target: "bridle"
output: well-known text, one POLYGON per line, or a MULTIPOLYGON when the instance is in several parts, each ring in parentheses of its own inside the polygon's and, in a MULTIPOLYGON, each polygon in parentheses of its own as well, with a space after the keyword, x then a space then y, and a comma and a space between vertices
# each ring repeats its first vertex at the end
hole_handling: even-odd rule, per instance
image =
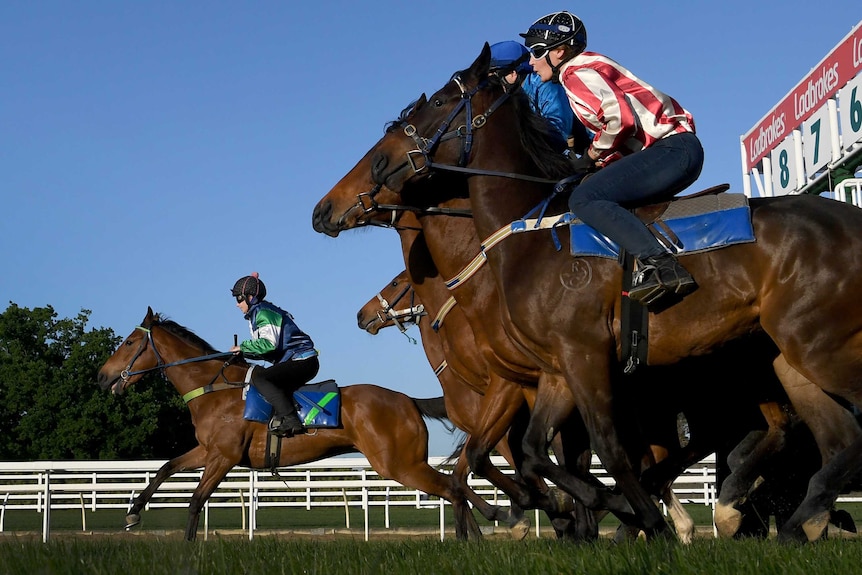
POLYGON ((384 324, 388 321, 392 321, 405 336, 414 343, 416 343, 415 339, 411 337, 406 333, 407 329, 404 324, 410 324, 417 325, 423 316, 427 315, 424 305, 415 303, 416 297, 415 292, 410 284, 407 284, 393 300, 391 304, 383 297, 382 293, 378 293, 376 297, 381 304, 381 309, 376 314, 379 321, 384 324), (393 309, 396 304, 406 296, 409 291, 410 295, 410 306, 399 310, 393 309))
MULTIPOLYGON (((481 81, 473 89, 468 89, 460 74, 456 73, 451 80, 460 90, 460 98, 457 104, 440 124, 432 137, 423 137, 415 125, 407 120, 413 108, 403 111, 400 119, 394 122, 389 130, 399 128, 412 140, 416 147, 406 152, 406 159, 394 171, 409 167, 416 176, 439 170, 478 175, 502 177, 540 183, 555 184, 557 180, 515 173, 466 167, 472 150, 474 132, 486 125, 491 115, 510 97, 511 93, 505 90, 484 112, 474 116, 472 98, 489 84, 488 80, 481 81), (461 142, 458 164, 454 165, 434 162, 434 155, 440 144, 456 137, 461 142), (452 129, 452 124, 463 110, 466 122, 452 129)), ((387 211, 392 212, 389 222, 357 219, 357 225, 375 225, 385 227, 396 227, 397 213, 403 211, 410 211, 418 213, 472 217, 472 211, 452 208, 434 207, 417 207, 393 204, 380 204, 374 199, 383 187, 378 183, 371 190, 357 194, 357 203, 349 209, 338 219, 337 226, 341 225, 349 214, 358 209, 365 215, 387 211)))

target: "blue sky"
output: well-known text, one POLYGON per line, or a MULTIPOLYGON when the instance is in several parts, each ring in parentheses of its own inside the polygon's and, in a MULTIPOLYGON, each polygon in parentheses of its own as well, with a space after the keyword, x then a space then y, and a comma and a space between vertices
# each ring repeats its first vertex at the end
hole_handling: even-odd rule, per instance
MULTIPOLYGON (((706 154, 704 171, 692 191, 725 182, 742 192, 739 139, 851 30, 862 16, 857 0, 832 0, 827 7, 798 0, 698 2, 671 1, 591 3, 438 0, 432 4, 397 2, 165 2, 97 1, 63 2, 10 0, 0 4, 0 300, 30 308, 52 305, 62 318, 92 309, 90 328, 108 327, 124 337, 143 319, 148 305, 186 326, 221 350, 230 347, 235 333, 247 338, 247 326, 228 291, 238 277, 257 270, 268 287, 271 301, 291 311, 322 352, 320 378, 335 378, 342 384, 373 383, 423 398, 441 393, 421 348, 393 329, 372 337, 356 328, 356 311, 404 267, 395 232, 369 228, 330 238, 312 231, 312 207, 379 139, 385 123, 422 92, 431 93, 478 55, 484 43, 516 38, 536 18, 565 8, 584 19, 591 49, 605 53, 672 96, 693 113, 706 154)), ((440 426, 432 424, 431 454, 448 455, 454 442, 440 426)))

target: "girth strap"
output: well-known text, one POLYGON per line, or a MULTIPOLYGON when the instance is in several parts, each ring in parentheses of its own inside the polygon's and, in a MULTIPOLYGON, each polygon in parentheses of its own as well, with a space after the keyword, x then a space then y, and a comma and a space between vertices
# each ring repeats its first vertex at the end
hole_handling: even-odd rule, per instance
POLYGON ((208 393, 230 389, 236 389, 245 384, 239 383, 215 383, 197 388, 187 393, 182 396, 183 401, 187 404, 192 400, 208 393))

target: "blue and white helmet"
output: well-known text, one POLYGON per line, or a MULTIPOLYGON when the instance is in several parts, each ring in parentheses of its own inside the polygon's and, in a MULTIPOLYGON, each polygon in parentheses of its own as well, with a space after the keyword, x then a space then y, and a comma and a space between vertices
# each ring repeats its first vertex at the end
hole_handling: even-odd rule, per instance
POLYGON ((538 58, 543 56, 549 50, 565 44, 571 45, 579 53, 586 49, 587 43, 587 33, 583 22, 575 15, 567 11, 562 11, 549 14, 535 21, 526 32, 518 34, 525 39, 524 43, 533 55, 538 58))
POLYGON ((516 71, 520 73, 528 73, 532 72, 532 67, 528 64, 529 56, 529 52, 525 46, 515 41, 503 41, 490 46, 491 56, 489 71, 503 70, 510 71, 516 71))

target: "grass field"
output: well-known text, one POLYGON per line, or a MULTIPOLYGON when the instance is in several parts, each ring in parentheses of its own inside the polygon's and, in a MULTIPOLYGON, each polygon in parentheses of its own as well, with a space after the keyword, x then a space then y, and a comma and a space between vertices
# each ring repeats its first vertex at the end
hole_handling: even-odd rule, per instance
POLYGON ((196 574, 378 574, 528 574, 532 575, 570 573, 595 575, 622 574, 807 575, 857 573, 862 563, 862 547, 857 540, 832 539, 803 546, 784 546, 773 540, 723 540, 699 539, 687 546, 661 541, 638 541, 618 546, 606 538, 592 544, 576 545, 545 538, 520 541, 493 540, 475 544, 452 541, 436 541, 430 538, 364 542, 346 539, 319 541, 278 536, 261 537, 250 541, 239 538, 218 538, 205 542, 188 543, 174 539, 138 538, 126 535, 117 538, 61 539, 45 543, 7 538, 0 540, 0 574, 121 574, 125 575, 196 574))
MULTIPOLYGON (((372 536, 365 542, 361 510, 351 509, 351 529, 346 529, 344 512, 336 509, 294 510, 261 508, 253 541, 240 529, 241 517, 237 509, 211 509, 209 531, 204 541, 202 524, 196 543, 184 542, 185 509, 157 509, 144 512, 140 529, 125 533, 123 510, 87 512, 87 531, 81 530, 81 511, 52 512, 51 540, 44 544, 41 540, 41 514, 31 511, 7 511, 0 539, 0 575, 39 574, 121 574, 125 575, 196 574, 377 574, 543 574, 572 573, 593 575, 652 574, 801 575, 857 573, 862 565, 862 542, 855 536, 832 530, 828 539, 807 545, 781 545, 774 539, 714 540, 710 531, 711 508, 694 504, 688 508, 700 527, 700 536, 689 546, 663 541, 614 544, 609 536, 617 522, 611 517, 602 522, 604 537, 592 544, 574 544, 556 540, 547 525, 538 539, 533 530, 524 541, 511 541, 504 527, 493 528, 481 518, 487 536, 480 543, 457 542, 448 530, 446 541, 438 541, 439 509, 396 508, 390 516, 392 530, 384 528, 383 509, 372 508, 370 521, 372 536)), ((848 508, 858 522, 861 510, 859 505, 848 508)), ((451 516, 445 523, 451 529, 451 516)))

